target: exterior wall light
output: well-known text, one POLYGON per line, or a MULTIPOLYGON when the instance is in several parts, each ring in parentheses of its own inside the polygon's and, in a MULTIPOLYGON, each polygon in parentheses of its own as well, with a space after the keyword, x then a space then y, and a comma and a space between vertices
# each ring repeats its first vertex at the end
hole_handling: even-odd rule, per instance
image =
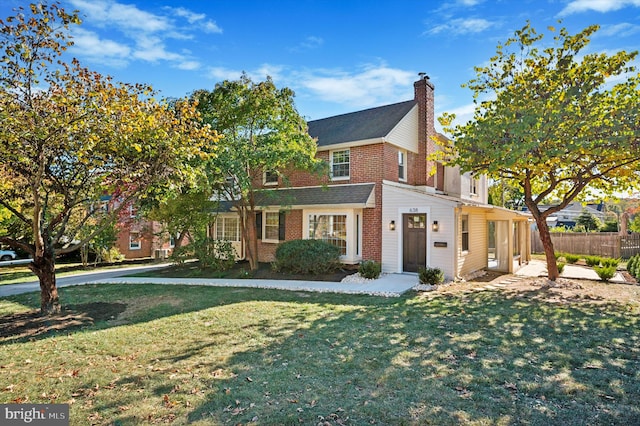
POLYGON ((439 226, 438 221, 433 221, 432 226, 432 231, 434 232, 438 232, 439 230, 439 226))
POLYGON ((389 230, 391 231, 395 231, 396 227, 395 222, 393 219, 389 224, 389 230))

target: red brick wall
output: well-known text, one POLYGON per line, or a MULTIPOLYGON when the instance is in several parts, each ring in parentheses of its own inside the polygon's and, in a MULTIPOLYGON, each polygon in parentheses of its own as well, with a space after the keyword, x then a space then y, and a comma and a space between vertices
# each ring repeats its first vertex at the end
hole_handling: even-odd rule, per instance
MULTIPOLYGON (((326 176, 321 177, 304 172, 294 171, 288 173, 290 185, 294 187, 367 183, 376 183, 375 192, 376 207, 363 209, 362 228, 362 259, 381 261, 382 218, 382 180, 398 182, 398 149, 388 144, 378 144, 350 147, 350 179, 333 181, 326 176)), ((426 160, 426 156, 435 151, 435 143, 431 137, 435 135, 434 118, 434 85, 426 78, 420 78, 414 85, 415 98, 418 102, 419 108, 418 131, 419 153, 407 153, 406 163, 407 171, 407 184, 435 186, 435 178, 427 173, 431 167, 435 167, 435 163, 426 160)), ((302 227, 302 210, 294 210, 287 215, 286 240, 303 238, 304 234, 302 227)), ((277 244, 259 243, 260 261, 273 261, 277 244)), ((330 151, 324 150, 318 152, 316 157, 330 164, 330 151)))
POLYGON ((419 111, 418 126, 419 153, 416 164, 416 185, 423 185, 434 186, 434 176, 428 174, 428 170, 435 166, 434 162, 425 160, 427 156, 435 151, 435 143, 432 138, 435 134, 434 119, 434 85, 429 81, 428 77, 424 77, 414 83, 414 90, 415 98, 418 102, 419 111))
POLYGON ((122 254, 128 259, 155 257, 155 250, 160 248, 165 249, 169 249, 168 236, 166 241, 157 235, 161 232, 161 226, 156 222, 150 222, 141 220, 122 228, 118 234, 115 245, 122 254), (133 232, 139 232, 141 242, 140 249, 134 250, 130 250, 130 234, 133 232))

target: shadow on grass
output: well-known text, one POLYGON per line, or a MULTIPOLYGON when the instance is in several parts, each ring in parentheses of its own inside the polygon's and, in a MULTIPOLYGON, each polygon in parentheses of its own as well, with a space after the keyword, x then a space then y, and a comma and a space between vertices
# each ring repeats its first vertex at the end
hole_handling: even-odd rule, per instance
MULTIPOLYGON (((130 367, 113 374, 112 380, 96 384, 96 378, 79 376, 74 383, 76 399, 91 399, 91 413, 97 413, 96 424, 131 424, 175 421, 180 424, 319 424, 545 424, 640 424, 640 410, 636 402, 640 396, 640 342, 636 332, 639 319, 620 305, 566 305, 546 302, 541 291, 515 295, 490 291, 422 298, 414 293, 398 299, 266 290, 144 286, 99 286, 68 288, 63 296, 73 304, 88 303, 89 299, 119 303, 125 293, 125 302, 148 306, 140 311, 124 310, 125 320, 96 322, 92 329, 108 329, 120 324, 133 324, 139 334, 135 351, 108 355, 130 367), (152 406, 135 411, 126 407, 136 406, 143 391, 152 406), (96 398, 98 392, 109 393, 109 397, 96 398), (152 359, 145 359, 145 351, 152 352, 152 359)), ((102 334, 98 351, 109 353, 107 336, 102 334)), ((18 296, 11 298, 16 303, 25 301, 18 296)))

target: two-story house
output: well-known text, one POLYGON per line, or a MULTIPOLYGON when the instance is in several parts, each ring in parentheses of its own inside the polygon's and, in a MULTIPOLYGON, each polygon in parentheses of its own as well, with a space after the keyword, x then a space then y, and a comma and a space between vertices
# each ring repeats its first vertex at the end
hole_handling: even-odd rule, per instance
MULTIPOLYGON (((354 264, 366 259, 382 262, 383 273, 417 272, 420 266, 440 267, 448 279, 464 277, 486 267, 512 272, 530 258, 530 233, 527 214, 487 205, 487 179, 482 176, 476 177, 428 160, 428 155, 436 150, 434 119, 434 85, 422 74, 420 79, 414 83, 414 99, 402 102, 308 122, 310 135, 318 141, 317 157, 329 163, 330 175, 325 180, 300 172, 290 174, 287 187, 276 175, 265 174, 263 185, 265 192, 259 203, 261 210, 257 218, 259 242, 259 261, 272 262, 277 244, 287 240, 312 238, 325 240, 341 247, 343 263, 354 264)), ((234 241, 241 258, 245 246, 241 240, 237 214, 222 207, 211 232, 215 237, 234 241)))

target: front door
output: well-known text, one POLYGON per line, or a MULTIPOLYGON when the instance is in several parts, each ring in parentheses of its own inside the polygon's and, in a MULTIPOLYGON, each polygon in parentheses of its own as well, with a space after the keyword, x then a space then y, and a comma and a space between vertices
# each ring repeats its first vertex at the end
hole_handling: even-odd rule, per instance
POLYGON ((418 268, 426 266, 426 214, 403 214, 403 271, 408 272, 418 272, 418 268))

